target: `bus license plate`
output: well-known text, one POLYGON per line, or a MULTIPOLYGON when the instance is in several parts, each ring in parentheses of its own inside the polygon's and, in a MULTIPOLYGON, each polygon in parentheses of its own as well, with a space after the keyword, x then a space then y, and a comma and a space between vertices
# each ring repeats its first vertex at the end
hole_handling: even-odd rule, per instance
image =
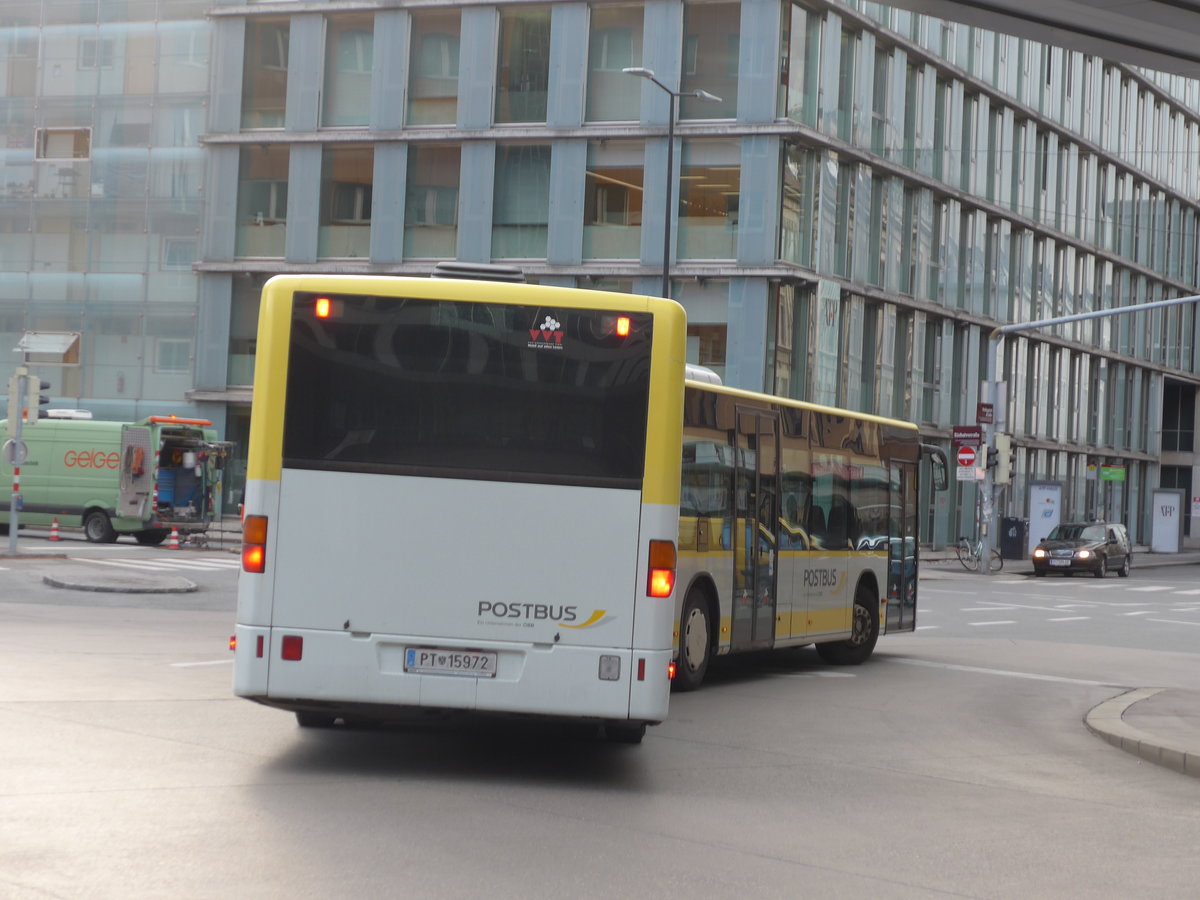
POLYGON ((408 647, 405 651, 405 671, 420 674, 437 674, 473 677, 495 677, 497 666, 497 653, 490 651, 461 650, 441 648, 408 647))
POLYGON ((1066 559, 1052 559, 1048 562, 1052 566, 1070 566, 1072 560, 1066 559))

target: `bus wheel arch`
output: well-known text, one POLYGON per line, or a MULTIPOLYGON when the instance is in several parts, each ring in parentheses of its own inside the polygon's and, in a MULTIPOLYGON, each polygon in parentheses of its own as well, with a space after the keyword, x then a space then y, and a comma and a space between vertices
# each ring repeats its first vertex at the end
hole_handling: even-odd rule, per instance
POLYGON ((872 576, 864 576, 857 584, 854 597, 852 629, 851 636, 846 640, 817 644, 816 649, 821 659, 827 663, 837 665, 856 665, 866 661, 872 653, 878 638, 880 629, 879 591, 872 576))
POLYGON ((107 513, 102 508, 90 507, 85 510, 82 524, 85 537, 89 542, 102 543, 114 543, 117 539, 117 534, 107 513))
POLYGON ((679 626, 679 651, 673 687, 683 692, 695 690, 701 685, 710 662, 715 653, 718 617, 715 588, 707 578, 696 578, 689 586, 682 605, 679 626))

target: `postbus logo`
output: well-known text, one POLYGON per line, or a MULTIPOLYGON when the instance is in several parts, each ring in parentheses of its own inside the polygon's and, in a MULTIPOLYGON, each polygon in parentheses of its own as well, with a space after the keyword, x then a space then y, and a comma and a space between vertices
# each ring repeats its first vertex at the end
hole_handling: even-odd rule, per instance
POLYGON ((541 326, 529 329, 530 340, 528 344, 528 348, 543 350, 562 350, 564 333, 560 322, 548 314, 541 326))
POLYGON ((65 452, 63 460, 65 466, 69 468, 84 469, 102 469, 117 470, 119 463, 119 454, 115 451, 107 451, 94 449, 72 449, 65 452))

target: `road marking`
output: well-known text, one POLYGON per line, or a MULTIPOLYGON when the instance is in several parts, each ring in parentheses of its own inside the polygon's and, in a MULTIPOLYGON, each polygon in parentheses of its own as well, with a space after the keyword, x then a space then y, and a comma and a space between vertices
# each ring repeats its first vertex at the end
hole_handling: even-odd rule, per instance
POLYGON ((802 673, 786 673, 780 677, 795 678, 852 678, 857 677, 855 673, 837 672, 806 672, 802 673))
POLYGON ((1159 623, 1174 624, 1180 624, 1194 626, 1200 626, 1200 622, 1192 622, 1184 620, 1170 620, 1153 618, 1155 619, 1147 619, 1144 621, 1150 621, 1159 623))
MULTIPOLYGON (((940 626, 933 626, 925 625, 923 626, 918 626, 914 629, 917 631, 926 630, 936 630, 940 629, 940 626)), ((927 611, 923 611, 922 615, 927 614, 927 611)))
POLYGON ((1200 595, 1200 589, 1192 589, 1188 590, 1178 590, 1173 592, 1180 595, 1186 595, 1190 596, 1195 595, 1200 595))
POLYGON ((1016 620, 996 620, 998 621, 975 622, 967 623, 971 626, 988 626, 999 625, 1016 624, 1016 620))
POLYGON ((221 660, 215 660, 199 662, 183 663, 171 663, 169 667, 177 667, 181 668, 192 667, 199 667, 233 664, 233 659, 223 659, 221 660))
POLYGON ((1171 586, 1155 585, 1149 585, 1128 589, 1132 592, 1160 592, 1173 590, 1171 586))
POLYGON ((1153 610, 1140 610, 1138 611, 1134 611, 1121 613, 1121 615, 1126 616, 1134 616, 1149 615, 1153 614, 1153 610))
POLYGON ((71 558, 75 561, 119 567, 139 571, 168 571, 172 569, 171 565, 115 560, 80 558, 71 558))
POLYGON ((992 669, 914 659, 891 657, 879 657, 890 661, 910 665, 1015 678, 1042 681, 1090 686, 1117 687, 1128 687, 1127 685, 1103 681, 1096 681, 1013 671, 992 669))
POLYGON ((964 608, 960 608, 961 612, 994 611, 1003 611, 1015 609, 1017 607, 1010 605, 997 605, 995 606, 964 608))
POLYGON ((1087 620, 1091 618, 1090 616, 1076 616, 1072 617, 1057 617, 1048 619, 1048 621, 1055 622, 1061 622, 1074 621, 1087 620))

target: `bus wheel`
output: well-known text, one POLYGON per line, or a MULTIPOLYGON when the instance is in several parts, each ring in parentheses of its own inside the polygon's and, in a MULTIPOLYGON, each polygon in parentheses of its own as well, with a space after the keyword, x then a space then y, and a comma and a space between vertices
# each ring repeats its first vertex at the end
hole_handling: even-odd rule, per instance
POLYGON ((860 664, 870 657, 878 638, 879 631, 878 600, 871 588, 865 584, 860 584, 856 590, 851 637, 844 641, 817 644, 816 649, 821 659, 827 663, 837 665, 853 665, 860 664))
POLYGON ((322 713, 309 711, 297 711, 295 714, 299 726, 305 728, 329 728, 334 725, 336 717, 334 716, 322 713))
POLYGON ((155 546, 160 545, 165 541, 169 534, 168 531, 161 529, 152 529, 135 533, 135 538, 138 544, 155 546))
POLYGON ((622 722, 620 723, 607 723, 604 727, 607 740, 620 743, 638 744, 642 742, 647 727, 645 723, 622 722))
POLYGON ((693 589, 688 593, 684 603, 680 622, 679 659, 673 685, 679 691, 691 691, 697 689, 702 682, 710 660, 712 641, 712 628, 706 596, 701 590, 693 589))
POLYGON ((102 510, 94 509, 87 513, 84 519, 83 528, 86 539, 90 542, 103 543, 112 543, 116 541, 117 535, 106 513, 102 510))

